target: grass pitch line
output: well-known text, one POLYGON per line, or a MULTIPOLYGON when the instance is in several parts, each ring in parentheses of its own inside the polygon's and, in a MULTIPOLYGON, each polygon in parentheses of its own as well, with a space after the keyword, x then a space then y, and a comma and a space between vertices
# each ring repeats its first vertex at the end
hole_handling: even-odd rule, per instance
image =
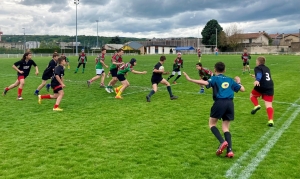
POLYGON ((251 161, 240 174, 238 177, 240 179, 248 179, 256 169, 256 168, 259 164, 265 157, 268 153, 273 147, 286 129, 290 128, 289 127, 300 112, 300 108, 298 108, 281 127, 268 141, 264 147, 257 153, 256 157, 251 160, 251 161))
MULTIPOLYGON (((277 131, 273 131, 277 128, 270 128, 263 136, 252 145, 250 149, 249 149, 241 156, 238 159, 226 172, 225 176, 228 178, 236 178, 238 175, 238 170, 244 167, 242 164, 245 161, 243 160, 247 160, 251 154, 258 149, 264 142, 265 144, 267 139, 268 140, 270 136, 271 135, 277 131)), ((298 98, 295 102, 290 105, 287 109, 287 110, 281 115, 282 116, 275 121, 280 122, 290 111, 294 109, 294 107, 298 107, 294 105, 293 105, 300 101, 300 98, 298 98)), ((281 127, 278 131, 280 131, 281 127)), ((284 126, 283 124, 282 126, 284 126)))

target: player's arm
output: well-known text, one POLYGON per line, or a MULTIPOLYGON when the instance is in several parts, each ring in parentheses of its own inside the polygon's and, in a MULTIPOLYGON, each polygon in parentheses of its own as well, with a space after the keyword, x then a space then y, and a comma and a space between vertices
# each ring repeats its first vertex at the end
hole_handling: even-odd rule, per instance
POLYGON ((240 77, 237 76, 234 78, 236 83, 233 84, 233 90, 237 92, 239 91, 244 92, 245 90, 244 86, 241 84, 241 82, 240 77))
POLYGON ((146 71, 142 71, 144 72, 133 70, 131 70, 132 73, 137 74, 146 74, 148 72, 146 71))
POLYGON ((104 63, 104 59, 102 58, 101 57, 100 62, 101 64, 107 68, 109 67, 104 63))
POLYGON ((207 86, 205 85, 209 85, 209 82, 208 81, 200 80, 191 79, 188 75, 187 73, 183 72, 183 74, 186 78, 188 81, 198 84, 207 86))
POLYGON ((95 63, 96 65, 98 61, 98 57, 96 57, 95 59, 95 63))
POLYGON ((263 74, 261 73, 263 72, 257 69, 255 69, 255 77, 254 86, 260 86, 260 82, 262 78, 263 74))
POLYGON ((33 65, 35 68, 35 74, 38 75, 39 73, 38 67, 36 63, 32 60, 33 64, 33 65))
POLYGON ((17 62, 15 62, 12 67, 12 68, 21 74, 25 73, 24 72, 18 69, 17 66, 18 66, 23 62, 19 61, 17 62))
POLYGON ((112 64, 117 65, 122 65, 124 63, 122 62, 117 62, 117 60, 112 58, 112 64))

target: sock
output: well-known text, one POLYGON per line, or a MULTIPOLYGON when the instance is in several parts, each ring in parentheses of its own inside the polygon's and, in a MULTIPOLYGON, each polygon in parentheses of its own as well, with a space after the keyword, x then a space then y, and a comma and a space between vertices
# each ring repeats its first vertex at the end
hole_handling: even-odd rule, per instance
POLYGON ((152 89, 148 95, 150 98, 154 93, 155 95, 155 91, 153 90, 152 89))
POLYGON ((70 65, 68 65, 68 69, 70 69, 70 65))
POLYGON ((175 75, 170 75, 167 80, 167 81, 173 77, 175 75))
POLYGON ((124 85, 121 85, 118 87, 117 88, 119 91, 123 86, 124 85))
POLYGON ((7 87, 4 89, 7 91, 11 90, 7 87))
POLYGON ((232 146, 231 135, 229 131, 227 132, 225 132, 224 135, 226 141, 228 142, 227 153, 231 151, 232 151, 232 146))
POLYGON ((253 96, 249 98, 251 99, 251 100, 255 107, 256 106, 259 104, 258 101, 257 97, 253 96))
POLYGON ((18 88, 18 95, 19 97, 22 96, 22 89, 20 88, 18 88))
POLYGON ((48 88, 52 85, 49 84, 47 84, 46 87, 48 88))
POLYGON ((41 95, 41 99, 51 99, 50 95, 41 95))
POLYGON ((38 94, 39 92, 39 90, 35 90, 35 93, 38 94))
POLYGON ((76 68, 75 72, 77 73, 79 69, 80 68, 76 68))
POLYGON ((269 107, 267 108, 268 120, 273 120, 274 111, 273 107, 269 107))
POLYGON ((58 108, 60 106, 56 104, 55 103, 54 108, 58 108))
POLYGON ((175 78, 174 82, 175 81, 181 77, 181 75, 179 75, 175 78))
POLYGON ((211 130, 212 132, 219 141, 221 143, 225 142, 224 141, 224 140, 221 135, 217 127, 216 126, 212 126, 214 127, 211 127, 211 130))
POLYGON ((167 89, 169 93, 170 97, 174 96, 173 95, 171 90, 171 86, 167 86, 167 89))
POLYGON ((122 92, 120 91, 119 91, 116 96, 121 96, 122 92))
POLYGON ((83 74, 84 73, 85 69, 84 67, 82 70, 83 74))

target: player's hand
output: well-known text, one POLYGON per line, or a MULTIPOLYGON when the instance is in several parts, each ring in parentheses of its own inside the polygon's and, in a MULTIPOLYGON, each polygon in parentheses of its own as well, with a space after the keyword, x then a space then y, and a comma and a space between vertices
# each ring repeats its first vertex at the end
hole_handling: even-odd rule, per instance
POLYGON ((23 71, 19 71, 20 75, 21 74, 25 73, 23 71))
POLYGON ((260 85, 259 81, 255 81, 254 84, 254 86, 260 86, 260 85))
POLYGON ((186 72, 183 72, 183 74, 186 78, 188 81, 190 78, 186 72))
POLYGON ((241 83, 240 77, 236 76, 234 79, 237 83, 241 83))
POLYGON ((65 88, 67 86, 65 84, 61 84, 62 88, 65 88))
POLYGON ((254 78, 255 78, 255 75, 251 74, 249 75, 254 78))
POLYGON ((107 64, 105 67, 108 68, 107 64))
POLYGON ((148 71, 143 71, 142 74, 146 74, 147 72, 148 71))
POLYGON ((39 72, 37 72, 39 71, 35 72, 36 76, 38 76, 39 72))

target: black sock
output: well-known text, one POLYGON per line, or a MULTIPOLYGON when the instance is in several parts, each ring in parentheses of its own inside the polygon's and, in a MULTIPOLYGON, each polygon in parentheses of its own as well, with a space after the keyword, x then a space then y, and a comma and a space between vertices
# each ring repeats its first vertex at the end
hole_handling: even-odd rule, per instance
POLYGON ((211 130, 212 132, 219 141, 221 143, 225 142, 224 141, 224 140, 221 135, 217 127, 216 126, 212 126, 214 127, 211 127, 211 130))
POLYGON ((231 151, 232 151, 232 146, 231 135, 229 131, 227 132, 225 132, 224 135, 226 141, 228 142, 227 153, 231 151))
POLYGON ((167 81, 173 77, 175 75, 170 75, 167 80, 167 81))
POLYGON ((175 78, 174 82, 175 81, 181 77, 181 75, 179 75, 175 78))
POLYGON ((152 89, 148 95, 150 97, 156 92, 153 90, 152 89))
POLYGON ((171 86, 167 86, 167 89, 169 93, 170 97, 174 96, 173 95, 171 90, 171 86))

